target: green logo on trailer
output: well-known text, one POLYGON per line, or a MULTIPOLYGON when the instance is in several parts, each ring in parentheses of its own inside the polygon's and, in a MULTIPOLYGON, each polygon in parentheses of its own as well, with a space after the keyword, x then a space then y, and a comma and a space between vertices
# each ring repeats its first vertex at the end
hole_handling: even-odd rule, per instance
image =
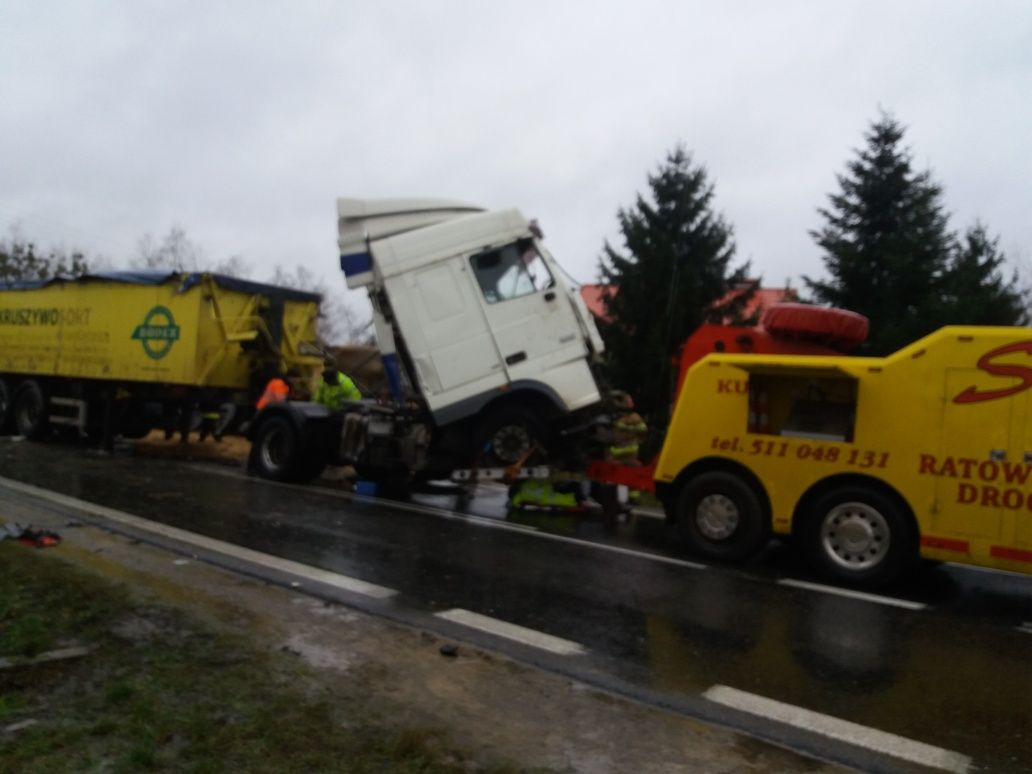
POLYGON ((151 309, 147 314, 142 324, 136 327, 130 338, 141 341, 145 353, 151 358, 157 360, 166 356, 180 336, 180 328, 175 323, 172 313, 168 308, 159 305, 151 309))

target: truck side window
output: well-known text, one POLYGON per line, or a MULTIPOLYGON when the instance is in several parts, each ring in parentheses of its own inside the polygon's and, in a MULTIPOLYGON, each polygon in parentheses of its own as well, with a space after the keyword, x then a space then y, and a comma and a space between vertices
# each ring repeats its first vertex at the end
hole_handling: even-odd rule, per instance
POLYGON ((489 303, 494 303, 524 296, 551 286, 554 282, 547 266, 534 245, 533 241, 528 239, 497 249, 471 256, 471 265, 485 299, 489 303))
POLYGON ((749 432, 835 441, 852 442, 857 408, 857 385, 856 380, 824 377, 809 378, 800 374, 791 376, 752 376, 749 381, 749 432))

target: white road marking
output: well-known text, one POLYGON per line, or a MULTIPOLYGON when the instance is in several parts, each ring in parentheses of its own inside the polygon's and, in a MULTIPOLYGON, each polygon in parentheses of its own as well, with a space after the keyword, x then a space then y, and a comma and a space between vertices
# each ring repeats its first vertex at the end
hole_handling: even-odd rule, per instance
POLYGON ((705 698, 728 707, 773 720, 844 742, 918 764, 960 774, 969 772, 972 762, 971 758, 962 754, 833 717, 722 685, 714 685, 703 694, 705 698))
MULTIPOLYGON (((399 510, 435 516, 443 519, 464 521, 479 526, 519 533, 538 538, 561 542, 668 564, 685 568, 702 570, 708 568, 705 564, 581 539, 542 531, 536 528, 490 518, 471 515, 436 507, 383 499, 317 487, 260 480, 263 485, 272 485, 345 500, 376 505, 388 505, 399 510)), ((189 466, 194 469, 248 481, 256 481, 247 476, 216 468, 189 466)))
POLYGON ((588 652, 583 645, 534 630, 462 609, 452 609, 436 613, 435 616, 461 625, 560 655, 582 655, 588 652))
POLYGON ((1032 634, 1032 622, 1025 622, 1016 627, 1017 630, 1025 633, 1032 634))
POLYGON ((386 599, 396 595, 397 591, 389 588, 260 552, 148 520, 126 513, 9 479, 0 476, 0 486, 8 489, 52 502, 59 505, 97 516, 136 529, 158 535, 226 556, 255 564, 268 569, 276 570, 347 591, 378 599, 386 599))
POLYGON ((782 585, 800 588, 818 592, 835 594, 840 596, 913 610, 921 610, 927 607, 924 603, 873 594, 792 579, 781 579, 777 582, 782 585))

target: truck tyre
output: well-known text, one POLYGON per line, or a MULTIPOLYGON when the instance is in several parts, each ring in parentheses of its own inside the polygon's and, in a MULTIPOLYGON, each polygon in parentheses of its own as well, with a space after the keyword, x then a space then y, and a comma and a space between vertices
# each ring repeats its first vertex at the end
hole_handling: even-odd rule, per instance
POLYGON ((802 527, 803 546, 811 563, 819 573, 830 579, 858 586, 877 587, 890 583, 915 564, 917 557, 917 537, 911 521, 902 506, 891 497, 873 488, 860 485, 838 487, 823 495, 807 510, 802 527))
POLYGON ((258 429, 253 440, 249 460, 249 469, 265 479, 283 482, 293 482, 303 478, 304 460, 301 453, 299 435, 292 422, 285 416, 274 416, 265 420, 258 429))
POLYGON ((689 548, 708 557, 728 561, 743 561, 755 553, 768 542, 770 525, 759 497, 751 485, 738 475, 721 471, 711 471, 694 477, 683 487, 676 501, 676 527, 682 540, 689 548))
POLYGON ((0 435, 5 434, 10 423, 11 409, 11 395, 6 381, 0 377, 0 435))
POLYGON ((521 407, 502 408, 487 414, 478 425, 474 434, 475 452, 475 461, 478 467, 509 466, 523 459, 526 464, 547 456, 549 441, 546 427, 538 417, 529 410, 521 407), (528 456, 534 446, 537 450, 528 456))
POLYGON ((19 388, 14 398, 13 405, 13 416, 17 433, 29 439, 38 439, 44 434, 48 426, 47 403, 44 393, 38 382, 34 380, 27 380, 19 388))

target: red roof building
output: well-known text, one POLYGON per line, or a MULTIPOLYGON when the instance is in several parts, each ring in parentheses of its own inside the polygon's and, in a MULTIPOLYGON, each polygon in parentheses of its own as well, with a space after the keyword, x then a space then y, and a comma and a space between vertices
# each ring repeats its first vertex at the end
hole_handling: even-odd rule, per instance
MULTIPOLYGON (((742 311, 742 318, 749 319, 754 316, 759 317, 763 310, 777 303, 798 301, 798 295, 795 290, 789 287, 781 288, 758 288, 759 280, 747 280, 714 303, 714 307, 725 305, 735 298, 747 292, 751 287, 756 289, 742 311)), ((595 317, 604 322, 609 322, 610 318, 606 311, 605 300, 618 292, 618 285, 587 284, 581 286, 580 293, 588 309, 595 317)), ((722 324, 732 324, 731 318, 724 318, 722 324)))

